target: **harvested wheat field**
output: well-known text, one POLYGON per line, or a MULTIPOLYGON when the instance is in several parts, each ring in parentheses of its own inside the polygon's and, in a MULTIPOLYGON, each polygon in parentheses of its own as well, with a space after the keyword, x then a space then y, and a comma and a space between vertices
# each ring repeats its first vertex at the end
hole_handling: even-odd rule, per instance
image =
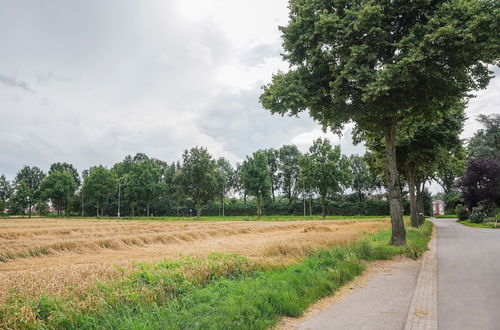
POLYGON ((262 263, 289 263, 303 256, 310 250, 355 241, 358 237, 390 227, 388 220, 287 221, 275 222, 268 221, 258 222, 239 221, 223 222, 180 222, 130 221, 74 219, 10 219, 0 221, 0 302, 6 299, 10 290, 22 296, 38 296, 45 293, 54 296, 73 295, 96 282, 119 276, 134 268, 137 262, 156 262, 167 259, 171 260, 183 256, 204 256, 214 253, 227 253, 241 255, 262 263))

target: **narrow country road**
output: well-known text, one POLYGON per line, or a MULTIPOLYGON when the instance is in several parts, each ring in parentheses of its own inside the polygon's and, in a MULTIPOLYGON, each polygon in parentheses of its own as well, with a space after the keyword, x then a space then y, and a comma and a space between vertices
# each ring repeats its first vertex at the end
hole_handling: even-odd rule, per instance
POLYGON ((436 219, 432 221, 437 225, 438 263, 438 327, 443 330, 472 329, 500 329, 500 230, 472 228, 456 223, 454 219, 436 219))

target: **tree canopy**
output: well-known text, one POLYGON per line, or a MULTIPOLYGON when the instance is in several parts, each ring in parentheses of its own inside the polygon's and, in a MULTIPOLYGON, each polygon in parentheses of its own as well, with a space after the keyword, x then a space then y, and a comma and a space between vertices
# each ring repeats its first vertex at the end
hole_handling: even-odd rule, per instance
POLYGON ((103 216, 103 208, 109 201, 111 194, 114 194, 117 190, 118 184, 118 180, 115 172, 108 169, 103 166, 98 166, 90 169, 87 176, 85 177, 82 189, 83 197, 84 199, 92 201, 95 206, 97 216, 103 216))
POLYGON ((468 97, 469 91, 485 87, 492 77, 487 64, 496 63, 500 60, 500 5, 498 1, 452 0, 430 1, 401 1, 289 0, 290 12, 288 26, 281 27, 285 60, 290 63, 290 71, 274 75, 271 83, 265 86, 259 101, 273 113, 294 115, 307 110, 313 118, 326 128, 338 130, 349 121, 355 122, 359 130, 383 131, 386 149, 386 178, 391 208, 392 230, 391 243, 398 245, 405 244, 406 235, 402 215, 402 202, 398 177, 395 148, 398 123, 402 120, 427 118, 429 122, 447 110, 460 99, 468 97))
POLYGON ((215 198, 217 185, 216 163, 205 147, 196 147, 183 152, 183 161, 181 169, 182 173, 182 182, 186 196, 194 200, 198 219, 201 215, 202 209, 205 204, 215 198))
POLYGON ((74 178, 73 174, 65 170, 61 171, 57 170, 53 170, 42 182, 41 187, 41 195, 43 199, 49 199, 55 207, 59 213, 62 211, 67 211, 71 199, 74 195, 77 188, 77 183, 74 178))
POLYGON ((339 193, 343 188, 347 186, 351 179, 349 169, 349 162, 347 158, 341 155, 340 146, 332 147, 331 143, 326 139, 319 138, 313 142, 313 144, 309 149, 309 153, 304 156, 302 160, 302 169, 305 179, 309 181, 312 187, 319 195, 322 209, 322 216, 325 217, 325 204, 327 193, 339 193))
POLYGON ((263 151, 257 151, 251 156, 247 156, 244 162, 242 163, 240 171, 240 177, 245 191, 250 195, 256 197, 257 215, 259 218, 262 214, 262 199, 267 196, 271 188, 271 176, 268 163, 267 152, 263 151))
POLYGON ((479 115, 478 120, 484 127, 476 132, 469 142, 468 146, 469 152, 472 157, 494 159, 500 160, 500 114, 493 114, 489 115, 479 115))

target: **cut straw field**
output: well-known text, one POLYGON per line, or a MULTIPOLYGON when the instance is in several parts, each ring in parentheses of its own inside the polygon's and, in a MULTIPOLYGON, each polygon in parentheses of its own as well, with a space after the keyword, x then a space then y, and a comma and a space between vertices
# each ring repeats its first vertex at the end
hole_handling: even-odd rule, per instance
POLYGON ((42 295, 65 297, 74 297, 99 281, 119 277, 137 268, 138 261, 148 263, 175 259, 184 256, 203 257, 213 253, 227 253, 241 255, 262 264, 291 263, 305 255, 309 251, 324 247, 352 242, 364 235, 390 227, 387 220, 284 221, 274 222, 270 221, 186 222, 126 221, 77 219, 0 219, 0 303, 8 297, 9 293, 15 292, 17 296, 34 297, 42 295))

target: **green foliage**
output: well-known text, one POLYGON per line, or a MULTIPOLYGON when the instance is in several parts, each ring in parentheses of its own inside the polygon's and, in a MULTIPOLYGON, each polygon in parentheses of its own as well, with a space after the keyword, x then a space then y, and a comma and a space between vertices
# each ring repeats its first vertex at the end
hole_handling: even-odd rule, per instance
POLYGON ((314 141, 307 154, 302 159, 302 163, 301 170, 305 180, 310 182, 312 188, 318 193, 323 210, 321 215, 325 215, 324 205, 326 200, 327 193, 336 194, 342 191, 343 188, 350 184, 349 162, 346 157, 341 155, 340 146, 333 147, 328 140, 320 138, 314 141))
POLYGON ((54 172, 57 171, 65 171, 69 172, 72 176, 76 184, 77 189, 80 186, 81 182, 80 177, 76 168, 71 164, 65 162, 61 163, 62 162, 59 162, 52 164, 50 168, 48 173, 49 175, 54 172))
POLYGON ((137 271, 113 282, 100 284, 86 293, 93 303, 90 308, 81 310, 74 301, 44 297, 33 297, 27 309, 24 303, 14 296, 0 307, 0 327, 11 328, 36 329, 40 328, 95 329, 261 329, 274 327, 283 316, 301 316, 308 306, 320 299, 333 293, 364 270, 366 261, 391 258, 401 253, 416 259, 425 251, 432 232, 432 223, 426 222, 421 228, 408 230, 408 245, 404 247, 389 246, 390 231, 385 231, 363 238, 352 244, 331 247, 311 254, 298 263, 283 267, 266 268, 239 256, 218 254, 200 259, 186 258, 154 264, 139 264, 137 271))
POLYGON ((160 175, 158 169, 154 165, 151 159, 145 158, 139 161, 135 161, 131 164, 129 172, 124 176, 124 193, 131 201, 136 203, 140 201, 146 204, 146 216, 150 216, 150 212, 149 208, 151 203, 157 195, 160 189, 160 175))
POLYGON ((267 197, 271 188, 271 177, 268 164, 267 152, 263 151, 256 151, 251 157, 247 156, 240 169, 240 177, 243 187, 248 194, 255 197, 257 209, 257 215, 259 218, 262 214, 262 210, 261 206, 264 198, 267 197))
POLYGON ((468 97, 470 91, 486 87, 491 77, 487 64, 497 64, 500 59, 500 6, 497 0, 482 1, 466 0, 429 2, 425 1, 345 1, 289 0, 290 15, 288 25, 281 27, 285 60, 290 63, 290 70, 274 75, 270 84, 266 85, 260 99, 262 105, 273 113, 293 115, 306 111, 325 128, 338 131, 348 122, 353 121, 359 131, 383 133, 386 151, 387 186, 391 208, 394 244, 405 244, 405 232, 402 217, 402 200, 398 178, 395 148, 398 125, 404 120, 431 123, 458 102, 468 97))
POLYGON ((271 148, 272 149, 267 149, 260 152, 265 154, 267 160, 269 176, 270 186, 270 190, 273 201, 275 201, 276 194, 279 190, 281 184, 280 180, 279 165, 279 151, 275 149, 271 148))
POLYGON ((4 211, 7 206, 8 201, 11 197, 13 192, 13 188, 11 187, 10 182, 6 179, 5 175, 0 175, 0 215, 3 215, 4 211))
POLYGON ((69 203, 71 199, 74 195, 77 188, 77 183, 71 173, 65 170, 61 171, 57 170, 53 170, 42 182, 41 187, 41 192, 42 200, 47 200, 48 198, 59 212, 64 211, 68 211, 69 203))
POLYGON ((487 215, 487 212, 484 205, 479 205, 477 206, 472 208, 472 210, 470 214, 470 221, 473 223, 483 223, 487 215))
POLYGON ((469 213, 465 207, 462 204, 458 204, 455 208, 455 213, 460 221, 463 221, 469 219, 469 213))
POLYGON ((368 165, 364 158, 364 157, 354 154, 349 157, 350 170, 352 178, 352 182, 351 187, 356 193, 360 202, 366 195, 380 186, 380 184, 376 177, 371 173, 368 165))
POLYGON ((15 214, 22 214, 22 215, 26 214, 27 209, 31 207, 31 202, 33 197, 33 191, 27 186, 25 182, 21 181, 21 182, 17 184, 15 191, 10 201, 10 213, 15 214))
POLYGON ((469 152, 472 157, 493 159, 500 160, 500 114, 493 114, 489 115, 479 115, 478 120, 485 128, 478 130, 470 140, 468 146, 469 152))
POLYGON ((291 203, 293 198, 295 196, 297 188, 297 184, 300 172, 300 166, 299 161, 302 156, 296 145, 283 145, 279 150, 279 157, 278 155, 280 173, 279 174, 281 186, 283 192, 289 203, 291 203))
POLYGON ((192 199, 195 203, 198 217, 201 216, 201 212, 204 205, 211 200, 214 199, 217 189, 217 177, 216 162, 209 153, 206 148, 196 147, 183 152, 183 161, 181 169, 182 174, 181 178, 184 191, 187 197, 192 199))
POLYGON ((84 177, 84 181, 82 189, 83 198, 88 201, 92 201, 96 209, 97 216, 102 216, 103 214, 102 208, 107 205, 112 194, 116 193, 118 186, 118 178, 114 171, 109 170, 101 165, 90 169, 87 176, 84 177))
POLYGON ((28 166, 24 166, 16 175, 14 182, 16 187, 16 197, 13 205, 15 210, 16 210, 18 206, 24 211, 27 207, 29 216, 31 217, 31 211, 32 207, 40 197, 40 187, 42 182, 45 177, 45 173, 39 168, 35 166, 32 167, 28 166), (21 192, 17 193, 18 190, 22 190, 21 192), (21 183, 24 186, 20 187, 21 183))

